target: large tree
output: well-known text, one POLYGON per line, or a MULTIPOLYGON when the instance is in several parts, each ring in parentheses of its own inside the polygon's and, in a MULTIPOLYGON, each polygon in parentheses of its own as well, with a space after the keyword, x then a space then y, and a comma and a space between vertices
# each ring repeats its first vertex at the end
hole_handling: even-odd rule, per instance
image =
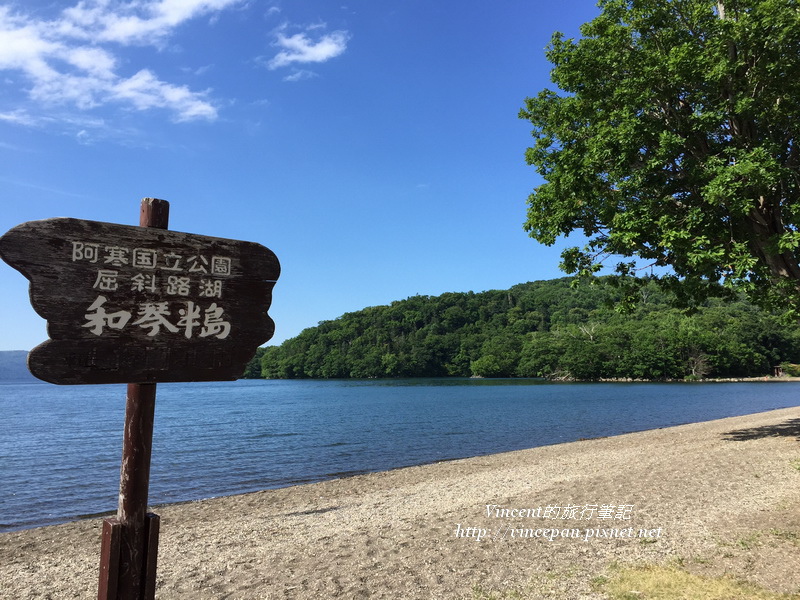
MULTIPOLYGON (((782 298, 785 305, 797 306, 800 290, 800 9, 796 0, 600 0, 601 15, 581 27, 581 39, 573 40, 556 33, 546 51, 558 91, 544 90, 527 101, 519 116, 532 122, 535 144, 525 155, 545 180, 530 196, 526 228, 536 240, 550 245, 560 236, 579 230, 589 239, 586 247, 565 250, 562 267, 568 272, 595 272, 604 258, 614 255, 638 259, 637 265, 671 266, 667 280, 695 298, 721 285, 746 291, 761 301, 782 298)), ((634 261, 621 261, 618 271, 630 274, 634 261)))

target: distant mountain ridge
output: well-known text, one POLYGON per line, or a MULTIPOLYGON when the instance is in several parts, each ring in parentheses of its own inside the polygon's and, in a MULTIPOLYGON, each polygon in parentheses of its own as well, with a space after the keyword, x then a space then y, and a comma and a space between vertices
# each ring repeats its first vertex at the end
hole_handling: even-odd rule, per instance
POLYGON ((27 367, 27 351, 0 351, 0 381, 7 382, 31 382, 38 381, 29 371, 27 367))

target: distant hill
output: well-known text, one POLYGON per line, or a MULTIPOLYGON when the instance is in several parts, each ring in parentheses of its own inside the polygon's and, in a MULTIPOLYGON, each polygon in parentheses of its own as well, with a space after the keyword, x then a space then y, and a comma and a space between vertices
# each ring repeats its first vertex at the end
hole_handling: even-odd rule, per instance
POLYGON ((630 315, 615 310, 621 293, 608 278, 598 278, 593 285, 571 286, 571 278, 523 283, 509 289, 412 297, 384 306, 371 307, 323 322, 278 346, 265 348, 261 357, 262 376, 269 378, 373 378, 396 377, 544 377, 585 380, 621 378, 626 379, 701 379, 705 377, 742 377, 768 375, 774 365, 800 362, 800 326, 782 324, 778 318, 744 301, 710 300, 690 315, 674 307, 670 296, 653 282, 642 289, 640 301, 630 315))
POLYGON ((0 381, 9 382, 17 382, 38 381, 28 370, 26 362, 28 353, 27 351, 0 351, 0 381))

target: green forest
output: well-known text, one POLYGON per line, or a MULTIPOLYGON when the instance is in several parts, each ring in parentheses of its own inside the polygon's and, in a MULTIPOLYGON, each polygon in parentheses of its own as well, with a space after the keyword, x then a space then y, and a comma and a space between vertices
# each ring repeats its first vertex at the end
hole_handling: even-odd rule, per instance
POLYGON ((278 346, 259 348, 244 377, 284 378, 523 377, 582 380, 617 379, 682 380, 760 376, 770 374, 773 366, 800 362, 800 326, 788 326, 778 318, 743 299, 737 301, 709 300, 689 313, 675 307, 671 297, 653 282, 643 287, 634 310, 620 313, 619 291, 608 278, 601 277, 574 287, 572 278, 523 283, 504 290, 443 294, 439 296, 415 296, 384 306, 369 307, 311 327, 278 346))

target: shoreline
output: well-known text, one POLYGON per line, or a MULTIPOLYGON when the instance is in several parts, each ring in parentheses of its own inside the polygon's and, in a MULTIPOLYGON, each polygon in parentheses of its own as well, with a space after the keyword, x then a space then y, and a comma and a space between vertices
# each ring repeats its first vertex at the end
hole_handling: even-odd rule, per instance
POLYGON ((737 383, 790 382, 800 382, 800 377, 795 377, 785 376, 777 377, 767 375, 763 376, 734 378, 706 378, 694 380, 682 379, 646 380, 648 379, 618 379, 608 378, 596 380, 595 382, 642 383, 684 383, 688 384, 701 383, 737 383))
POLYGON ((495 378, 476 376, 406 377, 388 378, 243 378, 237 381, 275 381, 279 382, 294 381, 388 381, 434 380, 499 381, 529 381, 534 380, 549 383, 684 383, 688 384, 697 383, 733 383, 766 382, 800 382, 800 377, 786 376, 761 375, 761 376, 720 378, 709 377, 698 379, 659 379, 615 378, 581 379, 553 377, 499 377, 495 378))
MULTIPOLYGON (((795 541, 800 531, 800 406, 755 414, 364 474, 265 491, 160 506, 155 511, 163 517, 156 596, 166 599, 350 597, 473 598, 475 584, 485 589, 526 591, 531 598, 603 598, 590 587, 591 579, 608 574, 611 562, 665 564, 678 559, 695 571, 709 574, 730 573, 779 592, 800 590, 800 551, 795 541), (508 509, 553 507, 632 506, 626 518, 600 518, 597 507, 590 519, 498 518, 486 514, 490 505, 508 509), (576 538, 516 537, 513 531, 567 529, 606 531, 631 527, 635 534, 631 537, 576 538), (647 538, 637 538, 640 530, 662 532, 647 538), (488 530, 492 535, 478 540, 474 530, 488 530), (746 548, 738 540, 758 538, 746 548), (546 596, 548 585, 561 591, 546 596)), ((0 588, 14 598, 91 597, 96 594, 101 518, 0 533, 0 588)))

